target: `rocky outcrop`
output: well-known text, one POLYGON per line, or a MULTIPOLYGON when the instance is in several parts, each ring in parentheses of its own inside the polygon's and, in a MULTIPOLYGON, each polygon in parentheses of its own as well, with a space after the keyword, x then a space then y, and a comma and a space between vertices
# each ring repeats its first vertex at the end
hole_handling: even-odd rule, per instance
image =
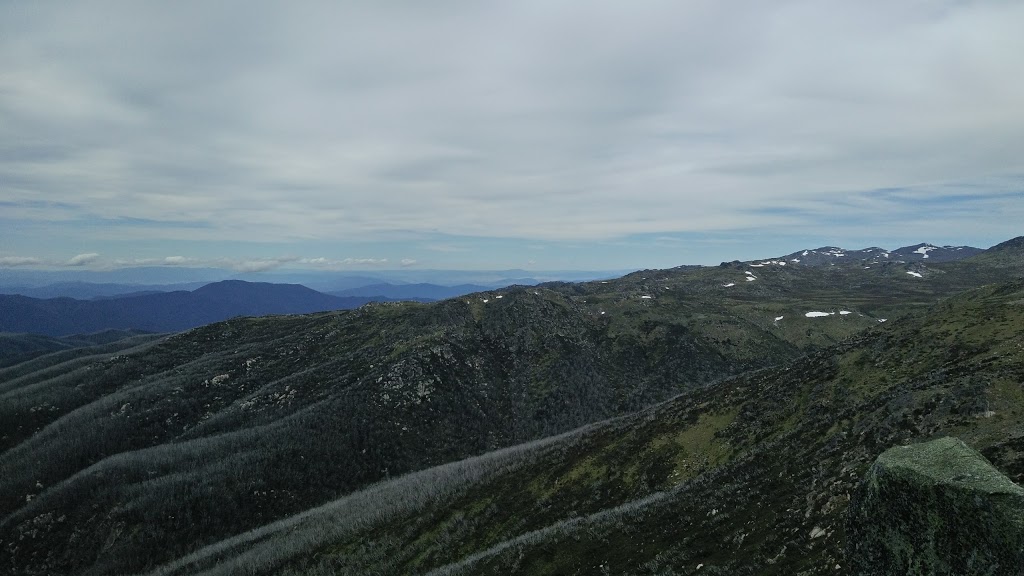
POLYGON ((1024 575, 1024 489, 1010 481, 978 453, 956 438, 942 438, 927 443, 891 448, 877 458, 850 504, 848 533, 848 559, 854 575, 1024 575))

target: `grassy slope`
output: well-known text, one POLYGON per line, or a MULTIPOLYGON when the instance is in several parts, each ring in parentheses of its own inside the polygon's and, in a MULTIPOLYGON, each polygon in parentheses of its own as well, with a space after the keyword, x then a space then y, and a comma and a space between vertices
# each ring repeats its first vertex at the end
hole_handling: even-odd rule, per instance
POLYGON ((77 348, 85 348, 107 344, 128 338, 138 337, 145 334, 139 331, 125 330, 108 330, 96 333, 61 337, 54 337, 37 334, 11 333, 0 333, 0 368, 26 363, 36 357, 55 352, 77 348))
POLYGON ((383 305, 337 314, 235 320, 197 329, 129 353, 89 358, 36 359, 31 371, 20 365, 0 372, 0 548, 19 571, 114 573, 144 568, 228 536, 319 504, 383 478, 536 438, 631 410, 731 374, 787 361, 813 346, 833 342, 876 324, 878 319, 908 312, 999 271, 967 274, 952 266, 917 267, 926 278, 908 276, 904 266, 820 269, 735 265, 697 270, 640 272, 615 281, 494 291, 431 305, 383 305), (805 311, 842 309, 853 314, 807 319, 805 311))
POLYGON ((437 573, 442 574, 693 574, 766 574, 844 574, 844 515, 851 490, 875 456, 891 445, 954 434, 978 449, 1019 483, 1024 475, 1024 284, 979 289, 936 306, 924 315, 881 326, 864 335, 791 364, 738 377, 674 399, 637 414, 594 425, 562 437, 425 472, 382 485, 237 541, 219 551, 209 550, 163 573, 193 573, 205 568, 213 574, 276 571, 288 573, 351 574, 437 573))

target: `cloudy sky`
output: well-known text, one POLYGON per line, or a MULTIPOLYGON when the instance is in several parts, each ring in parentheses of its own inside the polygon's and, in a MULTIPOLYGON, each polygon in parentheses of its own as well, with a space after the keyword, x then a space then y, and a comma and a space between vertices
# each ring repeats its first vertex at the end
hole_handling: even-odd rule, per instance
POLYGON ((1024 231, 1024 2, 993 0, 636 1, 225 2, 41 1, 0 3, 0 266, 216 265, 251 271, 279 266, 315 268, 612 269, 669 266, 771 256, 820 245, 897 247, 922 241, 987 247, 1024 231))

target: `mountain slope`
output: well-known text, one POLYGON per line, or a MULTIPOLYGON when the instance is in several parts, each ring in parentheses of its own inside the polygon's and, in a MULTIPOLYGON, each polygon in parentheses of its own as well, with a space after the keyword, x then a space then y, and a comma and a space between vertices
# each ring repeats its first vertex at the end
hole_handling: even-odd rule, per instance
MULTIPOLYGON (((348 311, 299 316, 237 319, 196 329, 119 353, 62 355, 0 370, 0 515, 0 546, 19 573, 121 573, 142 571, 228 537, 319 505, 387 478, 564 431, 580 425, 639 409, 683 391, 699 390, 727 376, 783 364, 813 350, 934 305, 936 300, 993 278, 1020 277, 1023 267, 1017 264, 951 263, 801 267, 753 262, 706 268, 638 272, 616 280, 495 290, 433 304, 379 304, 348 311)), ((738 454, 720 447, 699 448, 735 419, 695 395, 695 408, 680 408, 679 417, 701 425, 680 439, 716 465, 727 465, 738 454)), ((665 484, 661 455, 631 473, 627 496, 636 499, 665 484)), ((765 398, 767 415, 804 405, 783 393, 765 398)), ((583 487, 590 486, 618 467, 611 459, 601 472, 578 470, 583 487)), ((611 502, 584 491, 580 501, 603 505, 611 502)), ((828 363, 807 368, 807 374, 831 374, 828 363)), ((556 521, 537 512, 538 529, 556 521)), ((628 453, 646 454, 644 447, 625 445, 628 453)), ((646 413, 656 428, 663 415, 646 413)), ((498 537, 516 538, 494 526, 498 537)))
POLYGON ((1016 482, 1024 480, 1024 305, 1024 282, 976 290, 936 306, 926 314, 891 324, 783 367, 749 374, 683 395, 639 413, 590 426, 562 436, 425 471, 373 487, 311 511, 215 545, 161 568, 153 574, 226 573, 345 574, 391 573, 470 574, 847 574, 843 553, 848 496, 873 459, 889 446, 954 434, 981 451, 1016 482))
POLYGON ((291 314, 354 308, 369 302, 370 298, 340 298, 320 293, 299 285, 253 283, 232 280, 213 283, 189 292, 181 291, 140 295, 88 301, 65 298, 43 300, 14 295, 0 295, 0 332, 28 332, 53 336, 117 329, 133 329, 154 332, 169 332, 178 331, 241 315, 291 314))
POLYGON ((53 337, 34 334, 16 333, 0 333, 0 367, 6 366, 26 361, 37 356, 57 351, 80 347, 87 347, 111 342, 140 335, 140 331, 126 330, 108 330, 90 334, 82 334, 63 337, 53 337))

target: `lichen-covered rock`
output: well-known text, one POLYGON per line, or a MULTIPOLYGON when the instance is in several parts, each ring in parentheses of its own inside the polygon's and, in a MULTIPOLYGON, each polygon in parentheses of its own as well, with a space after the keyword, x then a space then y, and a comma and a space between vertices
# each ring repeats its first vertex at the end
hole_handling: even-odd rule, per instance
POLYGON ((891 448, 877 458, 850 504, 848 533, 848 559, 854 575, 1024 575, 1024 489, 1010 481, 978 453, 956 438, 942 438, 927 443, 891 448))

